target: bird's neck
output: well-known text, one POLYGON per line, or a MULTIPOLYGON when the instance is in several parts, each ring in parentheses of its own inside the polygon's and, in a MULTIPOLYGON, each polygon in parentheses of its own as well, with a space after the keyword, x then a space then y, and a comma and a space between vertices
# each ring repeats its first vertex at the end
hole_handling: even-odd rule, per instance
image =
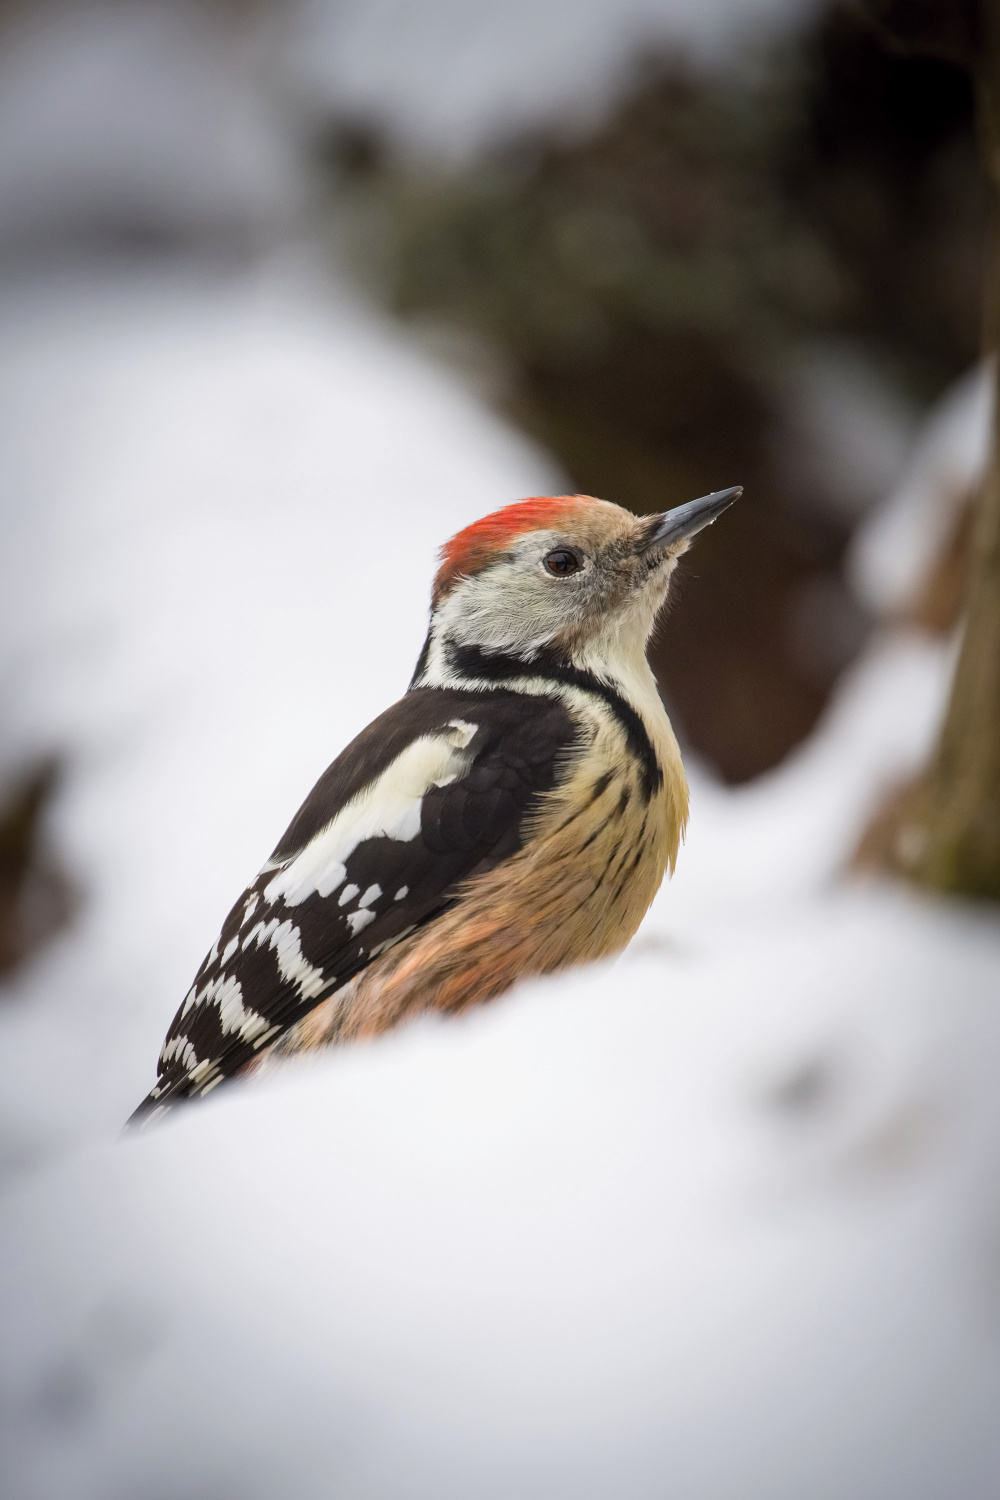
POLYGON ((456 643, 443 628, 432 623, 409 688, 434 687, 480 691, 499 686, 529 694, 546 695, 563 688, 591 689, 604 696, 609 690, 640 718, 662 772, 686 803, 686 784, 679 748, 645 653, 645 643, 637 633, 612 630, 568 650, 543 646, 521 654, 456 643))

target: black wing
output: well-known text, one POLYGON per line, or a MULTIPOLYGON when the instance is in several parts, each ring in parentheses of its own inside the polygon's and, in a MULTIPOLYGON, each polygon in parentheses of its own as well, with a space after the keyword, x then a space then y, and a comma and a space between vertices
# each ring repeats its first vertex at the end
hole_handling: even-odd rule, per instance
POLYGON ((234 1073, 398 939, 448 906, 462 882, 497 865, 520 849, 523 822, 540 795, 554 786, 577 736, 573 720, 558 698, 509 692, 417 688, 373 722, 327 769, 289 826, 263 870, 236 903, 170 1027, 160 1057, 157 1084, 131 1119, 140 1120, 176 1098, 203 1094, 234 1073), (430 739, 432 747, 449 743, 441 784, 432 778, 412 806, 399 796, 400 766, 430 739), (384 806, 404 809, 391 833, 359 823, 358 802, 365 802, 369 826, 384 806), (351 845, 351 828, 362 833, 340 862, 328 859, 329 849, 351 845))

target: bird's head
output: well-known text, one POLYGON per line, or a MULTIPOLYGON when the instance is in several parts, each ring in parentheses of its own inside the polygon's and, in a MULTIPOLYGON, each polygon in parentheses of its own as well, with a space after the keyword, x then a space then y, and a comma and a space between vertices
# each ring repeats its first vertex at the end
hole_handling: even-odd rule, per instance
POLYGON ((742 492, 736 487, 707 495, 660 515, 637 517, 617 505, 587 496, 538 497, 514 503, 470 525, 444 545, 434 585, 429 650, 470 649, 532 661, 545 651, 571 663, 596 667, 643 653, 658 613, 665 601, 676 562, 698 532, 714 521, 742 492))

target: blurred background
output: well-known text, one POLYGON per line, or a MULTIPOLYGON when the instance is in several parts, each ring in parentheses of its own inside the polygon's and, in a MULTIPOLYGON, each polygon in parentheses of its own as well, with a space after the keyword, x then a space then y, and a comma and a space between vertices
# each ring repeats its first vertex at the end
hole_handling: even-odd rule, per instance
POLYGON ((849 0, 576 0, 5 0, 0 7, 0 1166, 7 1204, 8 1425, 16 1497, 126 1495, 156 1471, 150 1494, 566 1494, 987 1499, 1000 1481, 995 1069, 1000 948, 996 909, 913 894, 887 876, 908 837, 893 809, 928 762, 940 725, 961 622, 972 516, 989 457, 994 374, 983 356, 989 206, 971 73, 956 49, 904 50, 849 0), (109 1143, 149 1083, 161 1036, 222 916, 329 758, 405 686, 421 638, 434 550, 452 530, 519 495, 581 490, 650 512, 737 482, 747 496, 690 554, 650 656, 692 777, 689 846, 626 962, 602 980, 571 979, 441 1037, 389 1044, 384 1061, 337 1059, 298 1095, 244 1097, 128 1150, 109 1143), (289 1244, 249 1210, 319 1138, 327 1218, 302 1188, 279 1212, 325 1252, 254 1346, 221 1265, 260 1255, 287 1297, 289 1244), (457 1283, 433 1281, 469 1191, 465 1128, 493 1162, 464 1234, 473 1252, 457 1283), (412 1201, 369 1140, 371 1099, 409 1140, 411 1184, 430 1171, 435 1190, 412 1201), (368 1252, 383 1217, 427 1273, 420 1293, 368 1252), (351 1326, 325 1279, 338 1254, 371 1301, 351 1326), (590 1345, 561 1298, 584 1236, 577 1297, 603 1310, 590 1345), (281 1368, 275 1425, 231 1381, 281 1368), (496 1431, 455 1394, 502 1371, 496 1431), (652 1202, 648 1262, 594 1225, 628 1224, 652 1202), (360 1436, 331 1435, 319 1391, 364 1412, 360 1436), (182 1260, 178 1224, 214 1248, 212 1273, 182 1260), (215 1327, 215 1353, 190 1385, 197 1317, 215 1327), (383 1351, 359 1385, 334 1343, 383 1351), (498 1215, 521 1248, 499 1268, 488 1259, 498 1215), (428 1340, 439 1347, 423 1415, 414 1403, 428 1340), (595 1040, 622 1024, 630 1039, 606 1066, 595 1040), (355 1202, 347 1159, 382 1188, 355 1202), (593 1196, 558 1207, 599 1158, 593 1196), (386 1329, 397 1297, 428 1320, 386 1329), (652 1342, 671 1371, 663 1386, 643 1361, 652 1342), (488 1100, 469 1124, 469 1069, 488 1100), (432 1107, 413 1080, 433 1073, 441 1090, 432 1107), (544 1193, 533 1161, 559 1157, 544 1193), (553 1145, 559 1109, 579 1132, 553 1145), (206 1148, 225 1168, 198 1178, 206 1148))

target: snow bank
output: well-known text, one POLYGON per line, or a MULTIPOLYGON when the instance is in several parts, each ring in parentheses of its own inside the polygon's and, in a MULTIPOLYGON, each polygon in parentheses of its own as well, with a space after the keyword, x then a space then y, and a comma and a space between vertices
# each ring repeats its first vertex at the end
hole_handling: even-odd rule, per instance
POLYGON ((376 1043, 298 1065, 258 1087, 233 1087, 138 1138, 119 1141, 116 1127, 147 1088, 162 1032, 230 902, 331 755, 405 686, 422 634, 434 548, 457 525, 509 498, 560 484, 540 455, 469 403, 444 376, 344 303, 247 281, 172 278, 20 285, 1 302, 0 775, 55 749, 69 768, 49 836, 87 895, 78 923, 6 988, 0 1021, 5 1192, 0 1208, 0 1375, 8 1492, 16 1500, 245 1497, 683 1496, 685 1500, 988 1500, 1000 1479, 997 1215, 1000 928, 993 917, 886 888, 837 885, 844 859, 883 785, 918 764, 933 736, 949 669, 948 648, 911 636, 884 636, 847 680, 815 738, 765 781, 730 793, 695 768, 689 844, 631 951, 615 964, 536 984, 456 1023, 423 1022, 376 1043))
POLYGON ((998 935, 995 926, 895 895, 842 897, 711 958, 651 955, 543 985, 453 1025, 435 1024, 293 1070, 270 1086, 236 1091, 139 1140, 88 1148, 10 1196, 5 1207, 3 1370, 12 1494, 92 1500, 124 1494, 307 1496, 711 1496, 715 1500, 989 1497, 1000 1474, 1000 1349, 996 1321, 998 935))

